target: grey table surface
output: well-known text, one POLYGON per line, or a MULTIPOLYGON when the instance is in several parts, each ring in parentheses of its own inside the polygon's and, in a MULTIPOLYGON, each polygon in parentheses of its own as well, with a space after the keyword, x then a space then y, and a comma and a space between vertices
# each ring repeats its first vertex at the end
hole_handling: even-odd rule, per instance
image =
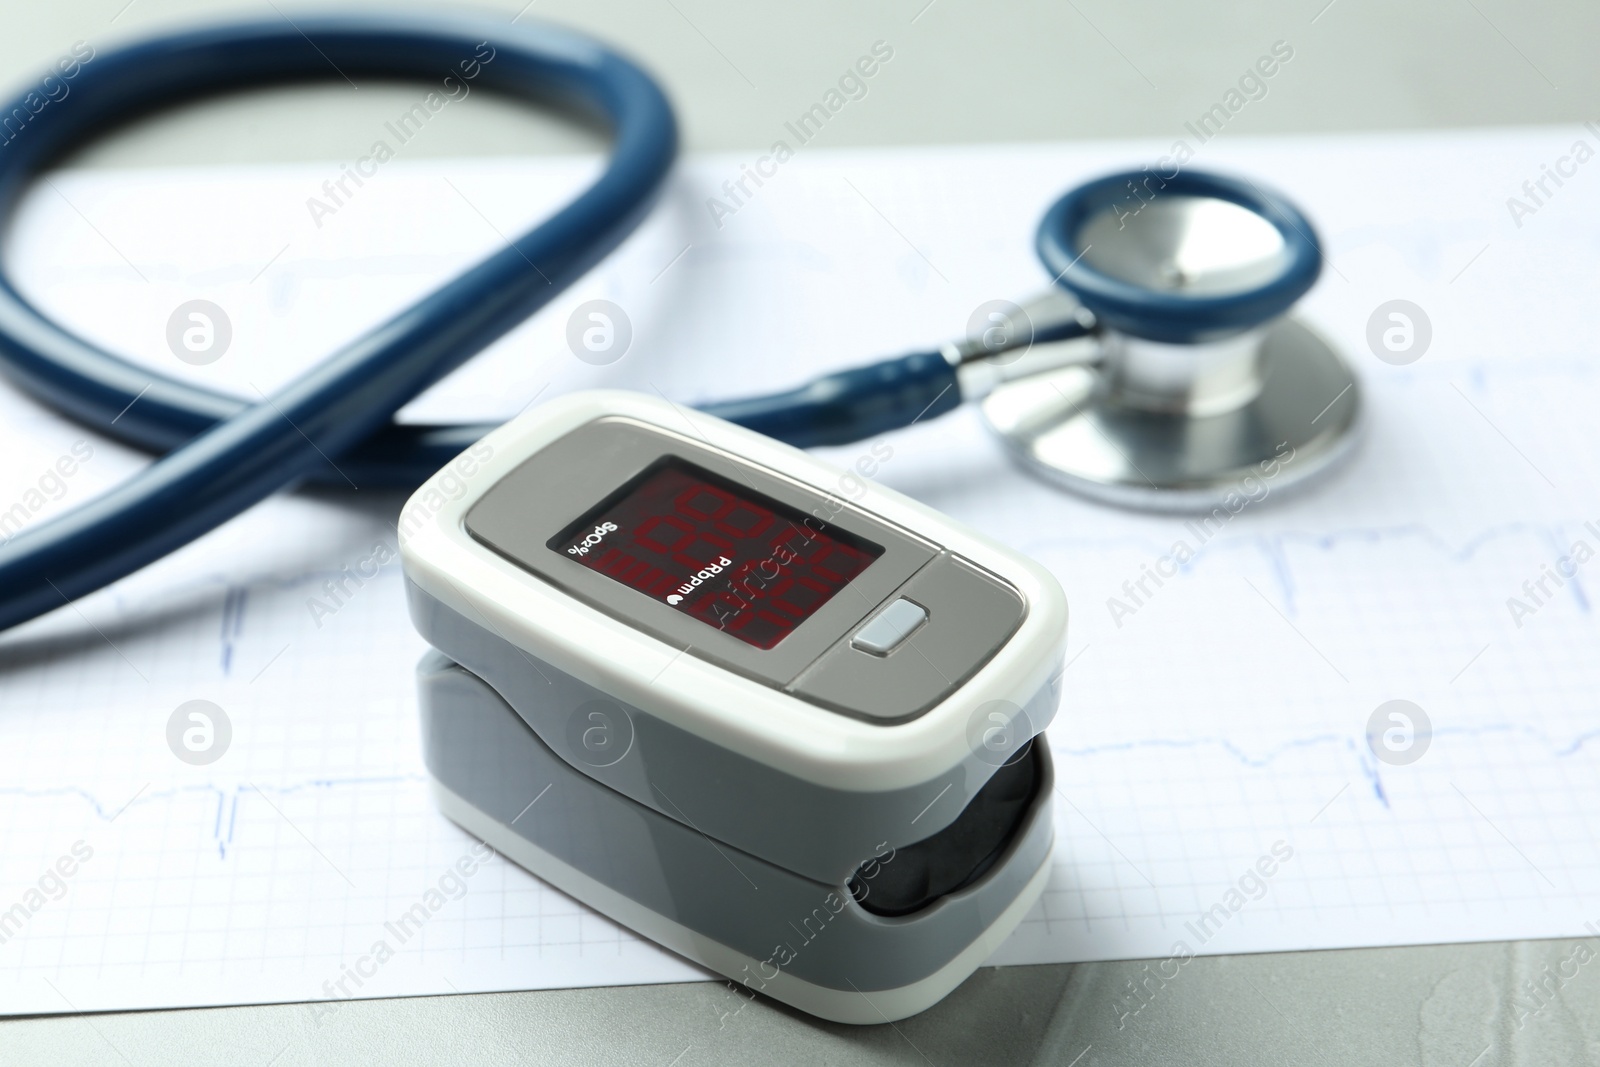
MULTIPOLYGON (((1151 981, 1140 962, 983 969, 938 1007, 895 1026, 847 1027, 822 1023, 764 1000, 743 1004, 717 983, 349 1002, 319 1025, 301 1004, 48 1017, 0 1021, 0 1063, 95 1064, 589 1063, 1000 1064, 1417 1064, 1442 1067, 1600 1063, 1600 979, 1585 969, 1566 983, 1550 978, 1573 944, 1535 942, 1293 953, 1197 959, 1170 982, 1151 981), (1142 1010, 1127 1013, 1129 981, 1145 990, 1142 1010)), ((1210 104, 1265 47, 1282 38, 1296 47, 1296 77, 1230 124, 1229 135, 1574 122, 1598 117, 1600 6, 1573 2, 1300 0, 1291 3, 1077 0, 1060 3, 981 3, 976 0, 816 0, 804 5, 740 4, 728 0, 499 0, 480 9, 497 18, 543 18, 591 30, 627 48, 658 72, 677 101, 689 151, 760 147, 864 48, 881 37, 896 46, 895 79, 874 86, 869 104, 825 131, 833 146, 1050 140, 1170 134, 1210 104)), ((73 159, 74 166, 112 167, 353 157, 371 127, 408 99, 401 87, 328 85, 200 102, 119 133, 73 159)), ((0 37, 0 76, 18 82, 81 38, 101 47, 150 29, 238 11, 290 18, 304 6, 197 0, 9 0, 0 37)), ((437 156, 542 153, 590 146, 588 137, 486 99, 476 108, 452 109, 413 150, 437 156)))

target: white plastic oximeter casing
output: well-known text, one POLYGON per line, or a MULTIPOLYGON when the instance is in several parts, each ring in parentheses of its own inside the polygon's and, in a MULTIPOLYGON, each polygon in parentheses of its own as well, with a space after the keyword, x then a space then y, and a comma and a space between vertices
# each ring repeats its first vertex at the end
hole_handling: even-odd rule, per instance
POLYGON ((1068 611, 1058 583, 1037 564, 918 503, 739 426, 638 393, 580 392, 542 405, 493 432, 417 491, 400 515, 401 546, 413 621, 438 652, 421 665, 425 753, 444 812, 542 877, 647 936, 748 985, 827 1018, 865 1022, 908 1015, 933 1003, 974 969, 1039 896, 1048 869, 1051 772, 1045 746, 1030 743, 1055 714, 1068 611), (662 576, 618 553, 646 528, 624 529, 655 473, 688 494, 704 491, 789 522, 804 545, 831 543, 857 570, 840 581, 807 578, 813 601, 779 632, 736 636, 726 608, 706 609, 709 595, 742 604, 722 583, 755 579, 754 566, 722 549, 694 557, 719 567, 662 576), (588 554, 609 537, 607 565, 588 554))

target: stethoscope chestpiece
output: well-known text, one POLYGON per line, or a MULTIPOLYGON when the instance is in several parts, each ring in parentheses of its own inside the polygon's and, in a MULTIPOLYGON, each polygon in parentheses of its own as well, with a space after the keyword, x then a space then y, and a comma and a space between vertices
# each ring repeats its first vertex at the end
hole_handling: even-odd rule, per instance
POLYGON ((1287 313, 1317 280, 1323 260, 1312 224, 1289 200, 1246 180, 1186 169, 1166 178, 1147 170, 1107 175, 1067 192, 1048 209, 1038 228, 1037 250, 1058 295, 1074 305, 1087 336, 1059 344, 1081 350, 1069 357, 1033 357, 1047 370, 1000 384, 983 402, 984 417, 1026 469, 1098 500, 1152 511, 1210 511, 1298 484, 1332 468, 1351 449, 1359 429, 1359 391, 1351 371, 1330 345, 1287 313))

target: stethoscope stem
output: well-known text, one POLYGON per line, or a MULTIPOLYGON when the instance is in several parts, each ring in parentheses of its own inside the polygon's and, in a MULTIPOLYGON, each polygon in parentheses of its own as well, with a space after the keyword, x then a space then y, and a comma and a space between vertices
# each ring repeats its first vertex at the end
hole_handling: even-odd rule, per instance
POLYGON ((702 411, 801 448, 845 444, 866 439, 936 417, 957 408, 965 399, 956 368, 939 352, 919 352, 819 377, 793 390, 766 396, 700 405, 702 411))
POLYGON ((980 401, 1002 385, 1046 375, 1072 367, 1101 367, 1105 361, 1105 351, 1101 335, 1091 332, 1065 339, 1036 343, 1026 348, 1013 348, 997 356, 970 360, 957 367, 957 377, 964 401, 980 401))
POLYGON ((1001 383, 1096 359, 1094 316, 1065 293, 1053 287, 1002 313, 969 336, 947 342, 938 351, 914 353, 819 377, 795 389, 766 396, 700 405, 700 410, 802 448, 852 443, 944 414, 966 402, 982 399, 1001 383))

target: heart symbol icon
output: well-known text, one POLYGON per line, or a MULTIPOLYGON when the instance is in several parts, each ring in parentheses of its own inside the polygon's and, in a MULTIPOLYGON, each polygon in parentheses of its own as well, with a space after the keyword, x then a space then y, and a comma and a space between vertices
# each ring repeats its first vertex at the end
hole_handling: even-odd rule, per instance
POLYGON ((665 601, 670 605, 676 605, 680 603, 683 598, 681 595, 675 593, 667 596, 665 601))

